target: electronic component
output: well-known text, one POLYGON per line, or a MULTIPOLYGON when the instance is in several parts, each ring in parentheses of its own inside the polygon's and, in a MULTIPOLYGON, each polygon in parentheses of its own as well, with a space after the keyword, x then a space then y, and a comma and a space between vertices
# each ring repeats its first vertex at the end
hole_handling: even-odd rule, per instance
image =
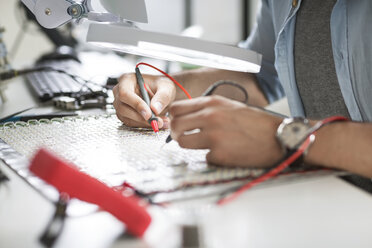
POLYGON ((108 103, 105 96, 95 96, 95 97, 91 99, 87 99, 81 100, 78 96, 77 98, 65 96, 60 96, 62 97, 57 97, 53 98, 53 104, 58 108, 66 110, 78 110, 86 108, 105 108, 108 103))

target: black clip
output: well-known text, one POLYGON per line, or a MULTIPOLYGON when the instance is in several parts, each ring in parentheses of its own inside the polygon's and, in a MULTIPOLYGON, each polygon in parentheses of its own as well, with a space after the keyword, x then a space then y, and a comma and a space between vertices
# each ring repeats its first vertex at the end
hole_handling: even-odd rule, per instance
POLYGON ((186 225, 182 226, 182 247, 187 248, 196 248, 201 247, 200 242, 199 232, 198 227, 197 225, 186 225))
POLYGON ((9 179, 0 169, 0 184, 9 180, 9 179))
POLYGON ((52 247, 54 243, 62 231, 64 224, 66 215, 66 211, 69 199, 68 195, 64 193, 61 193, 58 201, 56 204, 56 210, 51 220, 48 224, 45 230, 40 238, 40 242, 46 247, 52 247))

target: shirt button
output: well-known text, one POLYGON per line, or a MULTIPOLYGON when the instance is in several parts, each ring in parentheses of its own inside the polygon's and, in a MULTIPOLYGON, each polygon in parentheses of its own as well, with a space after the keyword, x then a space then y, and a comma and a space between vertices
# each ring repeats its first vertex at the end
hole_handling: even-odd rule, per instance
POLYGON ((293 0, 292 3, 292 7, 295 8, 296 8, 298 4, 298 0, 293 0))

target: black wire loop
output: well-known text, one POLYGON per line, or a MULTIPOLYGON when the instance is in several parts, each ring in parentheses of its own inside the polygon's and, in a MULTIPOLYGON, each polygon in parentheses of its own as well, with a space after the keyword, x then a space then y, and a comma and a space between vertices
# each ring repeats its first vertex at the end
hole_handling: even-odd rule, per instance
POLYGON ((249 98, 247 90, 244 87, 237 83, 232 81, 221 80, 214 83, 204 92, 202 96, 208 96, 212 95, 215 90, 219 87, 223 85, 230 85, 237 88, 238 89, 242 91, 244 95, 244 99, 242 102, 246 104, 248 104, 248 100, 249 98))

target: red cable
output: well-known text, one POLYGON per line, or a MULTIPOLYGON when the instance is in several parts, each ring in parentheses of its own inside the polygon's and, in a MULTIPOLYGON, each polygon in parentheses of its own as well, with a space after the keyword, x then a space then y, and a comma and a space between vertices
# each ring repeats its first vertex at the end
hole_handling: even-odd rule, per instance
MULTIPOLYGON (((152 65, 142 62, 138 63, 136 66, 137 69, 140 65, 144 65, 152 68, 158 71, 167 77, 182 90, 189 99, 192 99, 191 95, 187 92, 185 88, 171 76, 167 73, 159 69, 152 65)), ((148 91, 146 87, 146 83, 145 85, 145 89, 148 91)))
POLYGON ((236 191, 232 194, 224 198, 220 199, 217 203, 219 205, 223 205, 228 203, 232 201, 242 194, 245 191, 267 180, 276 176, 285 169, 291 164, 299 158, 308 148, 312 142, 310 137, 316 133, 319 129, 326 124, 337 121, 347 121, 348 119, 344 117, 340 116, 333 116, 320 121, 313 127, 312 132, 304 142, 298 149, 295 153, 294 153, 288 158, 276 167, 271 170, 263 175, 249 182, 241 187, 236 191))
POLYGON ((290 165, 299 158, 304 151, 308 148, 311 143, 310 135, 306 140, 295 153, 276 167, 271 170, 263 175, 249 182, 241 187, 231 195, 221 199, 216 203, 219 205, 223 205, 228 203, 232 201, 242 194, 245 191, 267 180, 276 176, 290 165))

